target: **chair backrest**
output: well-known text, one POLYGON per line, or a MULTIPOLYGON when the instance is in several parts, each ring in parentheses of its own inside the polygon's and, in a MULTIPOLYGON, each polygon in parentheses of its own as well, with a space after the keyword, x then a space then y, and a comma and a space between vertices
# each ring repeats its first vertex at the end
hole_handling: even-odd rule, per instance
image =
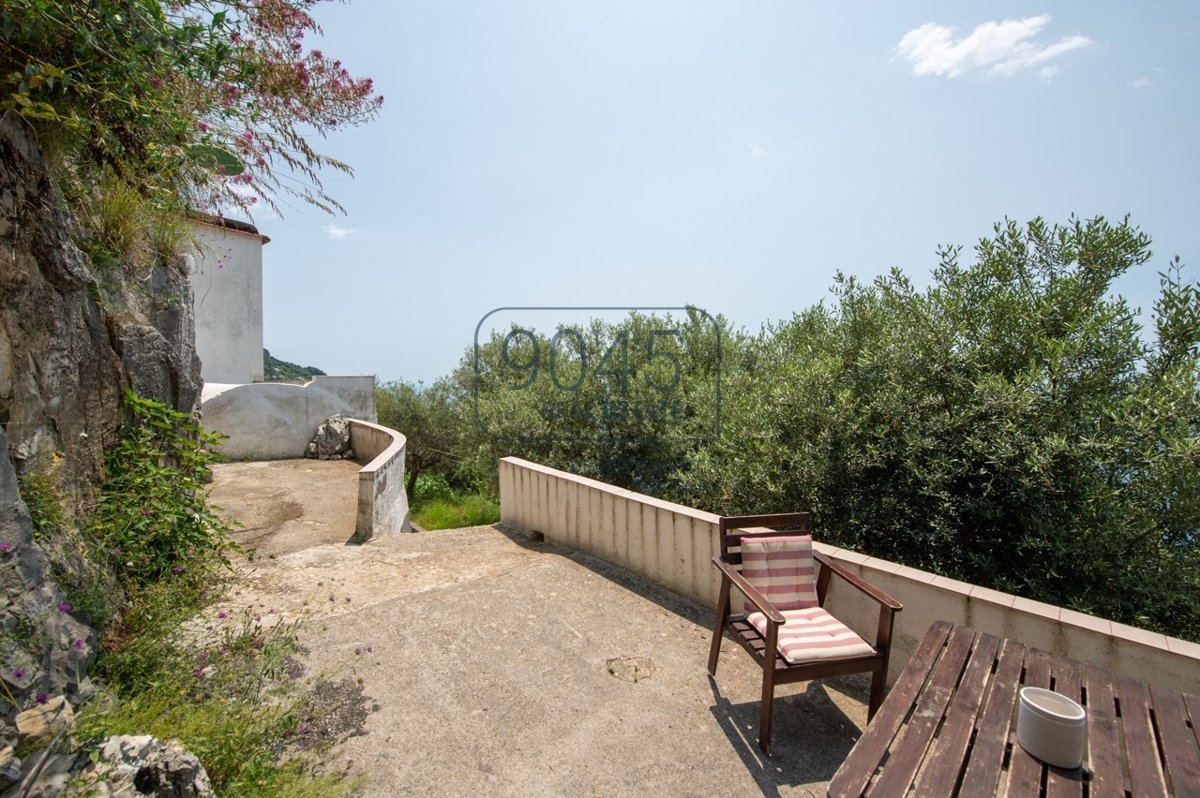
POLYGON ((812 533, 812 523, 811 514, 807 512, 788 513, 750 516, 720 517, 719 522, 719 539, 721 555, 728 563, 740 565, 742 561, 741 552, 741 540, 768 537, 778 537, 782 535, 806 535, 812 533))
MULTIPOLYGON (((808 576, 799 578, 792 589, 785 588, 767 571, 759 573, 765 564, 762 547, 758 547, 757 562, 753 563, 749 574, 744 563, 743 541, 769 541, 782 537, 811 536, 812 528, 811 514, 806 512, 724 517, 719 518, 719 539, 722 559, 739 568, 756 587, 760 587, 774 595, 766 595, 769 600, 780 600, 790 608, 795 608, 820 605, 823 592, 813 584, 813 566, 810 546, 804 563, 785 563, 785 570, 795 566, 807 570, 808 576)), ((751 607, 748 602, 745 610, 750 611, 751 607)))

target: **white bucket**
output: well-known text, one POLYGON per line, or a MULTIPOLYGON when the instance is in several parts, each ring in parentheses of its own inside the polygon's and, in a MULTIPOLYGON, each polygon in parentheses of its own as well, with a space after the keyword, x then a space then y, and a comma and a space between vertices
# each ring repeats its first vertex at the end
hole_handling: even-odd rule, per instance
POLYGON ((1022 748, 1036 758, 1051 765, 1069 769, 1079 768, 1082 764, 1086 741, 1086 712, 1082 706, 1068 697, 1046 689, 1034 687, 1025 687, 1020 690, 1020 696, 1017 723, 1017 739, 1022 748))

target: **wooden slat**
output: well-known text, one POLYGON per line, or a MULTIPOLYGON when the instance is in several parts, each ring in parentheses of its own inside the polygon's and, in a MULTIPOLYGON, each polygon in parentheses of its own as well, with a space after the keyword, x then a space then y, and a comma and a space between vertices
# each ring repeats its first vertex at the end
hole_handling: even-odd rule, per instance
MULTIPOLYGON (((1077 798, 1083 795, 1084 787, 1082 768, 1066 769, 1053 766, 1047 766, 1046 798, 1077 798)), ((1053 687, 1054 691, 1082 704, 1080 663, 1070 658, 1061 657, 1054 659, 1051 665, 1053 687)))
MULTIPOLYGON (((1044 768, 1044 764, 1021 748, 1017 742, 1014 727, 1013 742, 1009 770, 1009 794, 1020 796, 1040 794, 1044 768)), ((1025 675, 1023 686, 1049 688, 1051 671, 1050 657, 1046 652, 1036 649, 1029 649, 1025 659, 1025 675)))
POLYGON ((1194 730, 1188 727, 1188 715, 1182 695, 1179 691, 1156 687, 1150 687, 1150 694, 1164 761, 1164 768, 1175 798, 1200 798, 1200 750, 1194 730))
POLYGON ((1116 680, 1117 694, 1121 711, 1121 723, 1124 735, 1129 770, 1130 788, 1133 795, 1139 798, 1154 798, 1167 795, 1165 780, 1160 761, 1150 711, 1149 693, 1145 685, 1127 676, 1119 675, 1116 680))
POLYGON ((868 791, 870 796, 890 796, 903 795, 914 780, 961 675, 976 633, 967 627, 957 626, 953 631, 924 689, 917 700, 903 736, 892 748, 886 767, 868 791))
POLYGON ((1200 697, 1184 693, 1183 698, 1189 717, 1193 733, 1196 737, 1197 745, 1200 746, 1200 697))
POLYGON ((978 723, 969 761, 959 794, 967 797, 992 795, 996 793, 1005 750, 1009 735, 1026 649, 1022 644, 1006 639, 1001 644, 998 664, 986 702, 985 708, 978 723))
POLYGON ((871 722, 832 779, 827 794, 834 798, 862 795, 906 717, 953 627, 948 621, 937 621, 929 629, 871 722))
POLYGON ((988 682, 1000 645, 1000 639, 990 634, 981 634, 976 637, 975 646, 946 715, 946 720, 938 736, 936 748, 926 763, 920 775, 916 790, 916 795, 933 795, 950 792, 956 785, 965 765, 967 753, 988 682))
POLYGON ((1084 665, 1083 679, 1087 694, 1087 765, 1092 774, 1090 788, 1091 796, 1124 796, 1125 785, 1122 764, 1124 759, 1117 724, 1112 673, 1092 665, 1084 665))

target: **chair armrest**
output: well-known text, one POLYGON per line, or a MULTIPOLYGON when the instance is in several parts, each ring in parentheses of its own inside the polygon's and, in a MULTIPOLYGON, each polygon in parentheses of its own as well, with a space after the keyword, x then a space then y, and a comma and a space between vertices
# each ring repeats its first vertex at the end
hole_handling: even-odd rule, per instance
POLYGON ((894 611, 899 611, 903 609, 903 605, 887 594, 867 582, 860 577, 847 570, 824 554, 814 551, 814 558, 832 573, 838 576, 849 584, 881 605, 894 611))
POLYGON ((766 618, 768 622, 776 624, 783 624, 786 620, 780 612, 752 585, 746 580, 738 570, 718 556, 713 559, 713 563, 721 571, 725 578, 729 579, 766 618))

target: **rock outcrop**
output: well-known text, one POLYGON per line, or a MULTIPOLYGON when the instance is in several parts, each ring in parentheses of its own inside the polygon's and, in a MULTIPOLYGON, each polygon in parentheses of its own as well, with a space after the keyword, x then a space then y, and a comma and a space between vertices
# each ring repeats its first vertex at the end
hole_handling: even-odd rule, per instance
POLYGON ((351 449, 351 442, 350 425, 348 419, 340 415, 333 415, 320 424, 313 439, 308 445, 305 453, 305 457, 324 460, 330 460, 353 459, 354 453, 351 449))
MULTIPOLYGON (((201 382, 195 347, 190 285, 181 261, 162 261, 130 275, 118 264, 97 272, 77 245, 77 226, 56 194, 28 123, 10 111, 0 117, 0 632, 0 732, 8 728, 17 711, 35 705, 37 696, 62 694, 74 702, 88 689, 84 675, 95 647, 95 634, 57 582, 92 568, 76 526, 89 510, 102 472, 105 447, 113 443, 122 419, 121 398, 127 387, 188 413, 197 411, 201 382), (17 477, 44 476, 63 511, 62 527, 34 535, 29 511, 21 498, 17 477)), ((80 582, 103 583, 103 574, 90 573, 80 582)))

